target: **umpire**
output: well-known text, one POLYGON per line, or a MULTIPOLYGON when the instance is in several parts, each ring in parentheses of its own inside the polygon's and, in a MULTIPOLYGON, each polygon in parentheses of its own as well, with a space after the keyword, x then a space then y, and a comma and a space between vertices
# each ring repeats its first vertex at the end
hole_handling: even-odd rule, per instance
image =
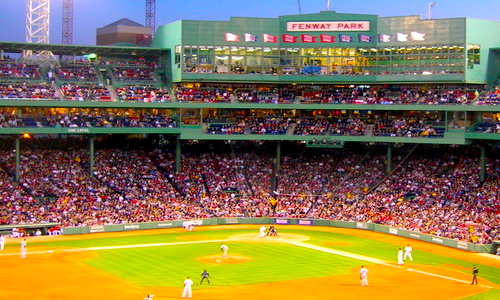
POLYGON ((207 279, 208 282, 210 286, 211 284, 211 282, 209 276, 210 276, 206 269, 201 273, 201 277, 200 286, 204 280, 207 279))

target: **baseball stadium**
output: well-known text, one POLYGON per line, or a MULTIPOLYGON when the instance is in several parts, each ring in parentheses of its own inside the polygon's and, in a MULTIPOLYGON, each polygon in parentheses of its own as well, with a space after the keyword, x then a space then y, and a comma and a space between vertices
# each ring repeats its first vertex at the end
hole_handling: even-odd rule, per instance
MULTIPOLYGON (((430 18, 340 13, 330 11, 265 18, 234 17, 224 21, 181 20, 156 27, 123 19, 97 30, 97 45, 50 44, 33 31, 26 42, 0 42, 0 233, 1 299, 72 300, 104 299, 121 300, 203 299, 207 300, 254 299, 423 299, 500 299, 500 22, 468 18, 430 18)), ((43 7, 51 1, 27 0, 43 7)), ((33 20, 32 28, 44 28, 33 20)))

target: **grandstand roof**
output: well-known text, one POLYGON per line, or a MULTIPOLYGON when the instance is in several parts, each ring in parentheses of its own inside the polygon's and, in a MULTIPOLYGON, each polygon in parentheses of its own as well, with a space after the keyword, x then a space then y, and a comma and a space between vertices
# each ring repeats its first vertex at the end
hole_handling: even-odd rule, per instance
POLYGON ((167 50, 166 49, 143 47, 134 47, 112 46, 97 46, 67 45, 46 44, 36 43, 26 43, 4 42, 0 42, 0 49, 7 53, 21 53, 25 50, 40 51, 51 51, 57 55, 72 55, 79 56, 90 53, 95 53, 101 55, 159 55, 167 50))
POLYGON ((124 26, 141 27, 146 27, 138 23, 127 18, 123 18, 119 20, 109 24, 103 27, 104 28, 120 26, 124 26))

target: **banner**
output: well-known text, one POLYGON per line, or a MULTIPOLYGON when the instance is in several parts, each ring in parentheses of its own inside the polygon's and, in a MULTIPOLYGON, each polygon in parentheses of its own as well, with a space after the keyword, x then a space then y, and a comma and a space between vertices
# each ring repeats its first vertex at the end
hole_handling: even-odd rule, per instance
POLYGON ((246 33, 244 34, 245 42, 257 42, 257 36, 253 35, 249 33, 246 33))
POLYGON ((338 37, 340 38, 340 42, 344 42, 348 43, 352 42, 353 37, 352 39, 352 37, 347 35, 342 34, 338 37))
POLYGON ((266 43, 276 43, 278 42, 278 38, 275 36, 268 34, 263 34, 263 41, 266 43))
POLYGON ((335 43, 335 38, 337 37, 325 34, 320 34, 320 42, 325 43, 335 43))
POLYGON ((363 34, 359 34, 358 36, 359 40, 359 42, 372 42, 372 37, 368 35, 363 34))
POLYGON ((240 40, 240 36, 236 35, 232 33, 225 33, 225 41, 228 42, 239 42, 240 40))
POLYGON ((316 41, 315 42, 316 37, 306 34, 302 34, 301 37, 301 41, 304 43, 315 43, 316 41))
POLYGON ((286 34, 283 34, 282 37, 282 41, 285 43, 296 43, 297 41, 297 37, 290 35, 286 34))

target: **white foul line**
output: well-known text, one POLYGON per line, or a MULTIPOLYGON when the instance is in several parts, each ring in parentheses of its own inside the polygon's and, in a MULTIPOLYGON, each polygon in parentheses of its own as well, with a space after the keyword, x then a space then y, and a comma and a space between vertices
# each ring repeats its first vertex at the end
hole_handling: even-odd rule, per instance
MULTIPOLYGON (((406 269, 411 272, 415 272, 428 275, 431 276, 437 277, 445 279, 457 281, 463 283, 470 284, 470 282, 458 279, 445 276, 435 274, 427 272, 411 269, 406 269)), ((493 288, 494 287, 483 285, 479 285, 481 286, 489 288, 493 288)))

